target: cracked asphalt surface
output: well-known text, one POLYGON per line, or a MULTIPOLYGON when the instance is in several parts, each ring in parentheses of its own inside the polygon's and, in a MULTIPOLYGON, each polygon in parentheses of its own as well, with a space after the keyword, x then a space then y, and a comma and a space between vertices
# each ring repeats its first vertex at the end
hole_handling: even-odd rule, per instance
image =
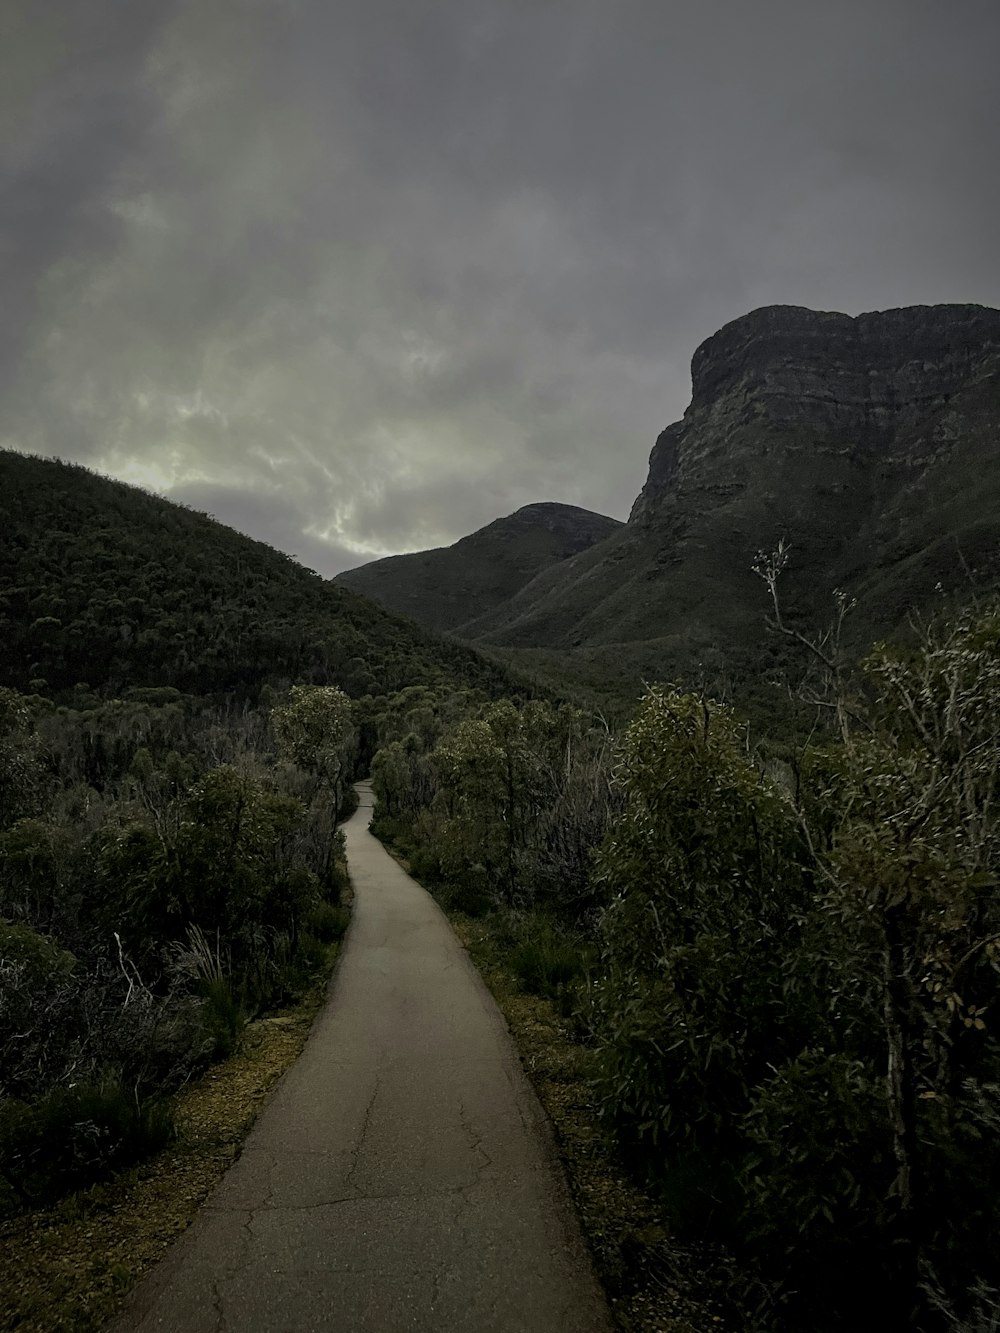
POLYGON ((112 1333, 296 1333, 300 1330, 376 1333, 418 1330, 451 1333, 608 1333, 612 1326, 569 1200, 545 1116, 530 1088, 496 1006, 438 908, 367 831, 373 803, 369 784, 358 784, 361 806, 345 827, 355 901, 352 922, 328 999, 300 1058, 279 1085, 248 1138, 242 1154, 167 1258, 136 1289, 112 1333))

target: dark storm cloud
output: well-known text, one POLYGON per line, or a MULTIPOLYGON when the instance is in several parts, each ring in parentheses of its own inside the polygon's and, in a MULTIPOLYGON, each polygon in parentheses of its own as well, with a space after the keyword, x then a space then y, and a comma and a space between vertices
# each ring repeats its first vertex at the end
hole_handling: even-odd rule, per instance
POLYGON ((850 311, 949 299, 1000 303, 993 230, 1000 200, 996 171, 1000 8, 975 0, 949 10, 923 0, 732 3, 728 0, 423 0, 182 0, 158 6, 24 2, 16 34, 19 98, 5 112, 4 258, 13 265, 3 317, 4 348, 18 372, 0 403, 0 432, 15 447, 72 456, 200 506, 327 571, 389 551, 442 543, 532 499, 561 499, 624 516, 641 484, 652 438, 686 406, 690 353, 722 323, 761 303, 789 302, 850 311))
POLYGON ((143 83, 143 60, 171 6, 138 6, 130 0, 103 0, 75 6, 53 0, 8 0, 0 24, 0 48, 3 52, 3 91, 0 95, 0 253, 4 306, 0 332, 0 373, 8 383, 26 333, 30 330, 47 268, 58 261, 88 259, 112 252, 121 239, 121 221, 106 208, 106 193, 119 180, 141 176, 141 149, 156 112, 156 104, 143 83))

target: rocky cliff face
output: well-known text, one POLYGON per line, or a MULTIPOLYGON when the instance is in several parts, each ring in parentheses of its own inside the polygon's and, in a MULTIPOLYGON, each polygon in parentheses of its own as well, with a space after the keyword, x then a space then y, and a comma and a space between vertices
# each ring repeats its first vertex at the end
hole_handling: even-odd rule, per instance
MULTIPOLYGON (((758 433, 765 428, 786 451, 807 444, 812 455, 841 456, 859 464, 897 459, 896 441, 907 438, 932 414, 947 416, 951 399, 979 374, 988 372, 1000 353, 1000 311, 977 306, 912 307, 852 316, 788 306, 763 307, 725 326, 697 349, 692 360, 692 402, 682 421, 663 431, 652 452, 648 480, 633 509, 631 520, 641 523, 654 518, 660 502, 679 486, 717 485, 729 473, 733 484, 749 484, 763 456, 758 433)), ((945 424, 938 438, 950 434, 945 424)))
POLYGON ((698 348, 692 362, 692 401, 682 420, 666 428, 653 447, 647 480, 623 531, 535 579, 509 602, 464 628, 468 636, 492 644, 621 654, 623 642, 647 674, 670 674, 724 658, 758 662, 766 636, 763 590, 750 571, 755 553, 784 537, 793 547, 787 594, 804 623, 825 624, 834 586, 853 590, 863 605, 856 622, 858 636, 891 631, 911 608, 924 606, 938 584, 959 594, 970 578, 986 585, 1000 580, 1000 311, 977 306, 908 307, 854 317, 785 306, 763 308, 729 324, 698 348))
POLYGON ((548 659, 596 682, 611 673, 623 681, 669 677, 696 678, 712 687, 762 679, 777 650, 766 629, 767 595, 751 571, 755 556, 784 538, 792 550, 784 587, 786 608, 806 628, 828 624, 834 587, 854 592, 860 605, 851 623, 857 648, 900 627, 909 612, 935 603, 941 589, 958 597, 1000 585, 1000 311, 969 305, 948 305, 849 315, 785 306, 761 308, 725 326, 696 350, 692 363, 692 400, 682 419, 662 432, 651 453, 648 477, 626 526, 566 506, 531 505, 444 550, 377 562, 341 578, 389 606, 478 643, 525 654, 533 667, 548 659))

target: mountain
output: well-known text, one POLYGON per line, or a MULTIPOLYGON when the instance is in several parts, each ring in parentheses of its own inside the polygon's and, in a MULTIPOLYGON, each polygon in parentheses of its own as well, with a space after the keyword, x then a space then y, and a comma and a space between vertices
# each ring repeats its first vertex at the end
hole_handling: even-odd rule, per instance
POLYGON ((581 675, 614 675, 632 684, 643 675, 752 681, 784 651, 765 630, 766 589, 751 572, 755 554, 784 538, 791 550, 783 588, 793 623, 822 628, 831 618, 833 589, 842 588, 858 599, 850 630, 857 646, 898 628, 912 610, 925 608, 943 593, 961 599, 1000 580, 1000 311, 972 305, 947 305, 848 315, 784 306, 761 308, 729 324, 696 349, 692 364, 692 401, 682 419, 662 432, 651 453, 648 477, 625 527, 585 551, 543 571, 511 598, 465 623, 463 637, 538 668, 572 661, 581 675))
POLYGON ((346 588, 335 586, 276 550, 225 527, 214 519, 76 466, 0 450, 0 685, 62 697, 77 687, 109 696, 134 688, 169 685, 191 694, 230 693, 254 700, 265 686, 283 687, 291 682, 336 683, 353 695, 390 692, 415 684, 472 686, 496 694, 516 688, 505 672, 470 649, 394 616, 346 588))
POLYGON ((791 623, 814 630, 830 622, 834 588, 858 598, 849 629, 858 649, 944 597, 964 598, 1000 583, 1000 311, 972 305, 947 305, 848 315, 784 306, 762 308, 728 324, 694 352, 691 406, 655 443, 645 484, 626 525, 567 505, 533 504, 442 550, 374 562, 328 583, 280 554, 189 510, 65 464, 0 451, 0 683, 64 692, 83 681, 104 692, 166 683, 191 692, 238 691, 252 695, 271 682, 335 680, 357 694, 450 676, 498 690, 506 677, 470 650, 394 617, 351 591, 361 588, 394 609, 465 640, 491 657, 532 671, 536 678, 632 691, 642 678, 680 678, 751 691, 790 651, 766 631, 767 596, 751 569, 756 555, 785 539, 791 551, 783 591, 791 623))
POLYGON ((551 503, 530 504, 447 547, 381 559, 338 575, 337 582, 377 601, 393 612, 408 615, 421 623, 440 630, 458 630, 467 621, 505 603, 538 574, 595 545, 624 527, 620 521, 570 505, 551 503))

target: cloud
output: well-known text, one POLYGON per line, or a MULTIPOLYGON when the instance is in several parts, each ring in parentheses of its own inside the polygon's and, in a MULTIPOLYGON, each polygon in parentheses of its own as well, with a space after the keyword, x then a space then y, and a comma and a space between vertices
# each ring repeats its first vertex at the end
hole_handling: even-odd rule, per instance
POLYGON ((21 79, 0 105, 6 305, 0 317, 0 439, 18 448, 74 458, 205 508, 328 573, 378 554, 444 543, 532 499, 561 499, 624 517, 642 484, 652 439, 686 407, 690 353, 722 323, 761 303, 788 302, 850 311, 948 299, 1000 303, 993 230, 1000 186, 992 170, 1000 113, 993 63, 1000 13, 992 2, 969 0, 959 24, 928 0, 818 7, 777 0, 746 6, 703 0, 665 6, 650 0, 449 0, 419 6, 403 0, 175 0, 159 5, 21 0, 9 20, 21 79))
POLYGON ((171 5, 143 6, 124 0, 98 0, 81 7, 47 0, 11 0, 5 7, 2 38, 6 56, 3 99, 0 103, 0 254, 4 267, 4 310, 0 331, 0 388, 9 387, 22 347, 37 318, 43 327, 48 321, 46 274, 113 254, 122 239, 124 220, 107 207, 107 195, 116 183, 141 172, 142 149, 156 115, 156 103, 142 76, 144 56, 152 49, 171 5))
POLYGON ((331 565, 339 570, 357 562, 353 551, 303 530, 303 496, 294 492, 287 494, 278 483, 271 491, 221 485, 210 482, 189 482, 173 488, 169 493, 171 499, 197 511, 208 514, 230 527, 293 556, 307 567, 324 574, 331 565))

